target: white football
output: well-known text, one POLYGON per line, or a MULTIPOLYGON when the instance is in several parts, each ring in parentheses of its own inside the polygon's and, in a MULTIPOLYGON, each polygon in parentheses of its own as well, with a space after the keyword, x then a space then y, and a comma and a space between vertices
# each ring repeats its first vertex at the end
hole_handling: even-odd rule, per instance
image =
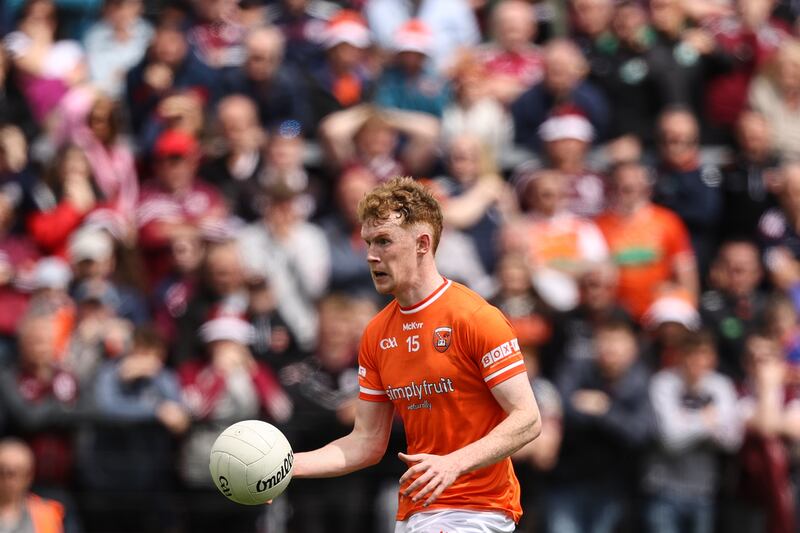
POLYGON ((215 485, 227 497, 238 504, 253 505, 263 504, 281 494, 289 484, 292 477, 293 465, 293 452, 288 441, 281 431, 269 423, 257 420, 248 420, 233 424, 222 432, 212 446, 210 457, 210 472, 215 485))

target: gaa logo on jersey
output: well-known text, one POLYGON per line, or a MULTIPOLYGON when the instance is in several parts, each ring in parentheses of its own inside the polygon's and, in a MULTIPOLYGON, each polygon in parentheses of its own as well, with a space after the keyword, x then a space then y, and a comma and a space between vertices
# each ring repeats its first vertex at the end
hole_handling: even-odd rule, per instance
POLYGON ((451 340, 452 332, 452 327, 439 327, 434 330, 433 337, 433 343, 434 347, 438 352, 443 353, 449 348, 451 340))

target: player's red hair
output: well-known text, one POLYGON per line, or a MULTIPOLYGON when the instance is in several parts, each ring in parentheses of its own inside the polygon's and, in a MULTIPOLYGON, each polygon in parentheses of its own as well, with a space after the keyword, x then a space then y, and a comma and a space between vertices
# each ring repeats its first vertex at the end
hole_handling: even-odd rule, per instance
POLYGON ((394 212, 401 216, 401 227, 408 227, 421 223, 429 225, 432 230, 432 245, 434 253, 437 249, 442 231, 443 221, 441 207, 429 189, 410 177, 397 177, 375 188, 362 199, 358 206, 358 215, 360 222, 377 221, 384 221, 389 219, 394 212))

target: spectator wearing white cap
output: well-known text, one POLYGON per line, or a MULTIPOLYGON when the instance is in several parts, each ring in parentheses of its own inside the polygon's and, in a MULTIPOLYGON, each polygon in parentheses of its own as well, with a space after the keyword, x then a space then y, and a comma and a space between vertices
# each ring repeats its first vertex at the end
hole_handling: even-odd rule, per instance
POLYGON ((251 531, 255 529, 254 523, 260 513, 258 508, 251 512, 242 512, 242 508, 231 508, 224 500, 220 500, 217 491, 208 475, 208 458, 212 444, 219 433, 233 422, 248 419, 264 419, 277 424, 285 423, 291 415, 292 405, 271 370, 254 360, 248 345, 252 342, 254 333, 253 326, 238 315, 218 315, 203 323, 197 333, 204 344, 205 356, 186 362, 178 368, 184 401, 189 409, 193 423, 183 442, 178 469, 183 485, 192 492, 187 527, 189 531, 251 531))
POLYGON ((590 121, 578 107, 566 105, 554 110, 551 116, 539 127, 538 134, 542 142, 545 159, 548 167, 562 175, 567 210, 579 216, 592 217, 600 213, 606 206, 606 186, 604 178, 589 168, 586 160, 587 154, 596 133, 590 121))
POLYGON ((445 80, 439 75, 426 67, 426 61, 432 50, 433 36, 430 28, 420 19, 411 19, 398 28, 395 34, 392 51, 395 53, 392 65, 386 68, 376 84, 375 103, 382 107, 427 113, 440 118, 446 105, 450 99, 450 90, 445 80))
POLYGON ((455 59, 455 54, 458 49, 477 45, 481 38, 475 15, 468 0, 416 0, 412 1, 394 0, 373 0, 366 3, 364 11, 375 39, 380 47, 386 50, 392 50, 397 29, 411 19, 417 18, 423 21, 431 30, 433 37, 431 57, 436 70, 442 70, 455 59))
POLYGON ((322 31, 322 43, 325 49, 325 60, 320 66, 307 66, 309 95, 313 118, 312 127, 316 126, 324 117, 335 111, 351 107, 370 99, 373 88, 372 72, 367 68, 365 52, 371 44, 369 32, 365 22, 356 11, 343 10, 330 20, 322 31))

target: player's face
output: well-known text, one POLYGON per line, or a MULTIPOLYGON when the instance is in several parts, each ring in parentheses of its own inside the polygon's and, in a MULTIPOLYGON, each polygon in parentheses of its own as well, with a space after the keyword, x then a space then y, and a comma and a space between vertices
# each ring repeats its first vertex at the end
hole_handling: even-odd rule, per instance
POLYGON ((398 215, 385 221, 381 220, 366 221, 362 226, 361 235, 367 245, 367 259, 376 289, 380 294, 395 294, 404 290, 411 286, 416 275, 417 261, 416 245, 417 233, 413 228, 403 228, 400 224, 401 220, 398 215))

